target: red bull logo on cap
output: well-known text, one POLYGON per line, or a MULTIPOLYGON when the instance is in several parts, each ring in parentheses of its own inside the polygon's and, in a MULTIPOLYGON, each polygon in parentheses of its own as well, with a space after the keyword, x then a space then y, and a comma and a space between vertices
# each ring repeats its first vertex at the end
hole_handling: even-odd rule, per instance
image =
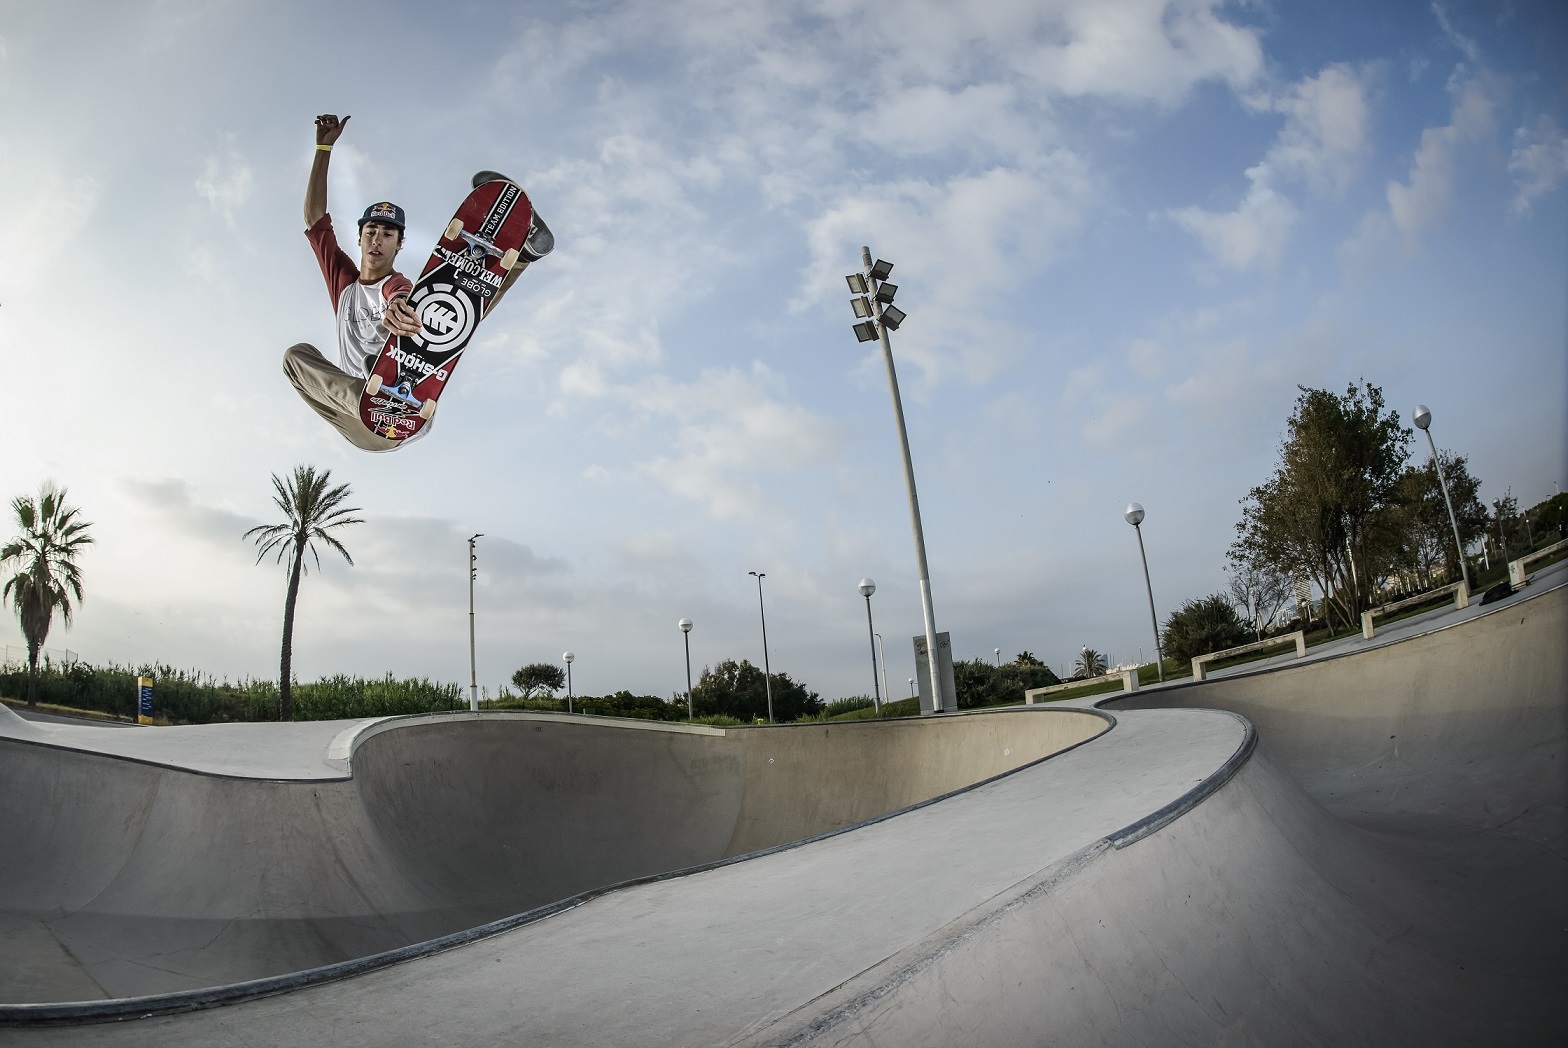
POLYGON ((369 222, 379 222, 401 229, 405 227, 405 214, 402 208, 390 202, 382 201, 368 207, 359 221, 360 227, 369 222))

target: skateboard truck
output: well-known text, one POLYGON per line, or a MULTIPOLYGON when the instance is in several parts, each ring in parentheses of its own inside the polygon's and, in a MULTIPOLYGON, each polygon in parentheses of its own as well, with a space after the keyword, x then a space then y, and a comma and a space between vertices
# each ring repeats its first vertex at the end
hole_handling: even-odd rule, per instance
POLYGON ((372 373, 368 378, 365 385, 365 393, 370 396, 383 395, 399 400, 416 410, 421 418, 429 420, 435 412, 437 401, 433 396, 422 400, 413 396, 408 382, 405 381, 396 386, 386 386, 378 374, 372 373))

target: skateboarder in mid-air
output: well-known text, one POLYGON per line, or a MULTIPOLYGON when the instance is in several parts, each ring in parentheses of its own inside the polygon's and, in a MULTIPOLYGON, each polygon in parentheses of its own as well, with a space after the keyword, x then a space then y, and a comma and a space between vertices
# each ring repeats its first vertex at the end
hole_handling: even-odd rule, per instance
MULTIPOLYGON (((421 332, 421 323, 407 300, 414 283, 392 267, 404 240, 405 214, 402 208, 385 200, 368 206, 358 223, 359 261, 357 265, 339 246, 327 206, 327 177, 331 151, 350 118, 327 114, 315 118, 316 149, 304 203, 306 234, 318 261, 335 308, 338 349, 336 364, 306 342, 291 346, 284 354, 284 372, 304 400, 350 442, 367 451, 391 451, 404 441, 391 439, 367 428, 360 416, 360 402, 371 368, 391 335, 414 336, 421 332)), ((520 266, 511 270, 485 306, 488 313, 523 270, 520 266)), ((485 179, 502 177, 490 171, 475 177, 475 186, 485 179)))

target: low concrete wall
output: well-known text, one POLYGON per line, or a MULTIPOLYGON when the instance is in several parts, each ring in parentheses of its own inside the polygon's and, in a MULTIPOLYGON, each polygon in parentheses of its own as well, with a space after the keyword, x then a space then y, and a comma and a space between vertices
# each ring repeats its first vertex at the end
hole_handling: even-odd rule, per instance
POLYGON ((1524 586, 1527 580, 1526 570, 1529 564, 1554 554, 1568 548, 1568 540, 1564 540, 1520 558, 1509 562, 1510 584, 1515 587, 1524 586))
POLYGON ((1364 611, 1361 616, 1363 639, 1374 639, 1374 618, 1430 601, 1442 596, 1453 593, 1455 610, 1467 608, 1469 601, 1470 593, 1467 582, 1461 581, 1408 597, 1401 600, 1364 611))
POLYGON ((1306 653, 1305 636, 1303 631, 1296 632, 1225 649, 1194 658, 1191 663, 1193 679, 1200 682, 1206 679, 1206 667, 1208 663, 1294 642, 1296 649, 1296 658, 1304 658, 1306 653))

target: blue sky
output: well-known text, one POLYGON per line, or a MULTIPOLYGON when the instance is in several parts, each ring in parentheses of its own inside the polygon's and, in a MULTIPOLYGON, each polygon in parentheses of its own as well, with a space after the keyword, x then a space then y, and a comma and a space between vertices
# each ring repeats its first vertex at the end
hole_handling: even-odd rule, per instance
POLYGON ((871 576, 894 692, 903 692, 921 616, 893 422, 879 357, 854 341, 844 280, 865 244, 892 261, 908 321, 894 338, 928 540, 937 620, 961 658, 1030 649, 1060 669, 1085 643, 1130 661, 1152 648, 1127 500, 1140 500, 1159 614, 1225 586, 1224 557, 1245 491, 1268 476, 1298 384, 1336 389, 1364 377, 1404 412, 1428 403, 1439 445, 1469 457, 1488 499, 1509 489, 1527 506, 1568 483, 1568 21, 1558 4, 1096 2, 455 4, 451 5, 163 2, 0 6, 0 354, 27 383, 0 419, 0 493, 64 482, 97 529, 79 621, 49 641, 95 660, 161 660, 231 675, 275 673, 283 571, 254 564, 240 533, 274 517, 268 475, 311 461, 351 484, 369 522, 346 537, 357 566, 330 563, 305 583, 296 640, 299 675, 393 672, 467 681, 465 538, 480 539, 478 675, 492 689, 517 666, 575 650, 578 690, 671 693, 684 684, 678 618, 693 618, 693 661, 761 657, 752 569, 765 571, 771 663, 831 698, 870 690, 860 577, 871 576), (332 343, 331 308, 300 228, 314 114, 353 115, 334 159, 329 205, 342 229, 371 201, 397 200, 412 223, 400 268, 413 273, 479 167, 519 179, 558 235, 558 252, 528 272, 465 356, 432 438, 390 456, 358 453, 310 414, 280 375, 285 346, 332 343))

